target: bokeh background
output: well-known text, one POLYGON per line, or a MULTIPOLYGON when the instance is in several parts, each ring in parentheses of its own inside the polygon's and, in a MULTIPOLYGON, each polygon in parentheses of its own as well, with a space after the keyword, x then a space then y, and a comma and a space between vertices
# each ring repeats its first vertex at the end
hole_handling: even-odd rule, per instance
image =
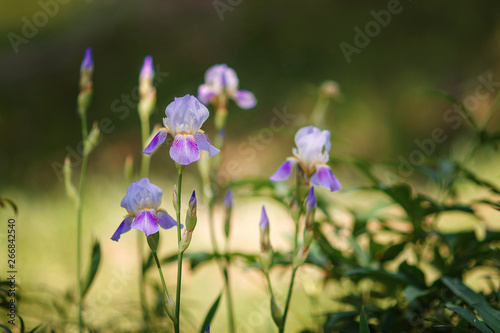
MULTIPOLYGON (((93 101, 88 114, 89 121, 111 120, 113 130, 107 134, 90 158, 85 232, 87 244, 93 236, 101 239, 104 249, 102 276, 112 277, 118 268, 134 275, 134 236, 112 245, 106 241, 117 226, 123 213, 118 204, 124 194, 123 166, 127 155, 133 156, 137 168, 140 157, 140 131, 134 94, 143 58, 150 54, 164 77, 157 84, 158 103, 151 123, 160 123, 166 106, 177 96, 195 94, 207 68, 218 63, 226 63, 238 72, 241 88, 253 91, 259 102, 254 109, 243 111, 230 104, 228 127, 228 155, 240 165, 233 177, 268 177, 291 151, 295 129, 305 125, 316 101, 319 86, 325 79, 339 82, 342 98, 330 104, 324 128, 332 131, 332 156, 356 156, 376 162, 395 162, 416 148, 414 140, 428 138, 435 127, 442 127, 449 137, 465 136, 469 130, 467 124, 456 130, 443 121, 443 114, 451 105, 431 92, 446 92, 460 100, 474 92, 479 76, 491 74, 495 82, 500 81, 500 3, 496 1, 400 1, 401 12, 392 16, 390 23, 347 61, 339 45, 344 42, 355 46, 356 27, 364 30, 367 23, 374 20, 372 11, 386 10, 390 1, 246 1, 200 1, 64 0, 18 1, 4 0, 0 5, 0 124, 0 194, 13 200, 20 206, 19 233, 20 279, 33 294, 40 284, 56 291, 71 287, 75 219, 71 202, 65 198, 64 187, 53 168, 81 141, 80 124, 76 108, 80 64, 86 47, 92 47, 95 65, 93 101), (292 123, 263 142, 258 139, 259 131, 269 126, 275 110, 285 110, 294 117, 292 123), (26 38, 16 46, 12 46, 13 34, 26 38), (242 150, 242 144, 253 149, 255 156, 242 150)), ((257 251, 257 231, 250 221, 258 221, 258 209, 264 200, 239 198, 242 207, 238 209, 244 236, 236 237, 235 246, 248 252, 257 251)), ((168 189, 174 180, 175 168, 167 157, 167 147, 162 147, 152 160, 152 180, 168 189)), ((217 279, 216 267, 209 267, 198 275, 192 275, 192 285, 185 295, 195 304, 204 288, 195 286, 207 273, 217 279)), ((243 301, 257 289, 256 303, 267 297, 259 273, 251 272, 248 292, 236 297, 243 301)), ((135 292, 128 291, 102 302, 112 316, 119 316, 120 304, 135 292)), ((359 181, 347 170, 337 170, 345 188, 359 181)), ((186 188, 200 188, 196 167, 191 166, 186 188)), ((435 156, 447 155, 452 139, 436 147, 435 156)), ((290 224, 273 229, 278 246, 283 232, 291 231, 290 224)), ((475 114, 479 119, 491 102, 489 98, 476 109, 475 114)), ((250 309, 238 309, 239 319, 260 306, 249 301, 250 309)), ((218 290, 211 290, 199 307, 204 310, 218 290)), ((306 327, 309 322, 297 314, 291 321, 306 327)), ((277 210, 271 214, 278 220, 286 219, 286 212, 277 210)), ((499 129, 500 118, 494 117, 489 129, 499 129)), ((199 237, 198 247, 208 246, 208 238, 199 237)), ((94 288, 107 287, 102 277, 94 288)), ((220 310, 219 321, 223 326, 225 310, 220 310)), ((214 125, 209 121, 205 129, 210 134, 214 125)), ((163 199, 170 208, 170 193, 163 199)), ((103 295, 94 295, 94 303, 103 295)), ((200 234, 207 230, 202 224, 200 234)))

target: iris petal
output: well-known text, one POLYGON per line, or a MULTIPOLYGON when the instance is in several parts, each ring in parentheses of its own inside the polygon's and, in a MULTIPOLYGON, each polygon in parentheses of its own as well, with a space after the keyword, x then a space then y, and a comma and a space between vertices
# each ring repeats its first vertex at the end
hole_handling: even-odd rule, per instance
POLYGON ((283 181, 289 178, 293 170, 293 166, 298 162, 295 158, 288 158, 279 168, 270 178, 271 181, 283 181))
POLYGON ((143 151, 144 154, 151 155, 156 150, 158 146, 164 142, 167 136, 167 130, 163 128, 158 131, 158 132, 148 145, 143 151))
POLYGON ((257 102, 255 97, 254 94, 248 91, 244 90, 239 90, 235 93, 234 98, 238 106, 244 109, 246 109, 253 108, 256 104, 257 102))
POLYGON ((182 165, 187 165, 198 160, 200 157, 200 151, 195 139, 193 135, 187 135, 177 134, 175 138, 170 150, 170 155, 173 160, 178 163, 182 165))
POLYGON ((168 214, 166 210, 162 209, 161 209, 157 211, 158 224, 164 229, 168 229, 173 227, 177 225, 177 222, 168 214))
POLYGON ((215 91, 207 85, 206 84, 200 85, 198 89, 198 100, 204 104, 208 104, 216 94, 216 91, 215 91))
POLYGON ((137 213, 135 218, 131 225, 132 228, 142 231, 148 236, 155 233, 159 231, 158 223, 158 219, 156 213, 152 208, 147 210, 142 210, 137 213))
POLYGON ((120 239, 121 234, 128 232, 131 228, 131 225, 134 218, 133 216, 127 216, 121 223, 111 238, 112 240, 117 241, 120 239))
POLYGON ((316 171, 309 180, 312 184, 326 188, 333 192, 333 191, 337 191, 341 189, 341 185, 339 181, 333 174, 329 166, 322 164, 318 164, 316 167, 316 171))
POLYGON ((209 152, 210 157, 215 155, 219 153, 221 151, 220 150, 212 146, 209 141, 207 137, 204 133, 198 133, 195 135, 195 139, 199 149, 201 149, 209 152))

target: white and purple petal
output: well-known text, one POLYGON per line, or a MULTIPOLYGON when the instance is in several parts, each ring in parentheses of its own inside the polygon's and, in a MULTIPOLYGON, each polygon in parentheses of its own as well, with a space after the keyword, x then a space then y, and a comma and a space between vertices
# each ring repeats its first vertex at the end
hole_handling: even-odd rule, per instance
POLYGON ((168 229, 176 226, 177 224, 176 220, 175 220, 168 214, 166 210, 162 209, 159 209, 156 213, 157 218, 158 218, 158 225, 164 229, 168 229))
POLYGON ((166 138, 168 133, 166 129, 162 128, 161 128, 151 141, 143 151, 143 153, 147 154, 148 155, 152 155, 152 154, 157 148, 160 145, 164 142, 166 138))
POLYGON ((191 95, 186 95, 179 98, 175 98, 167 107, 165 111, 166 117, 164 120, 165 125, 174 136, 180 133, 193 135, 196 134, 208 117, 209 113, 208 109, 203 104, 199 102, 197 98, 191 95))
POLYGON ((184 135, 180 134, 176 135, 173 143, 170 149, 170 155, 173 160, 178 163, 182 165, 187 165, 200 159, 200 151, 195 139, 193 135, 184 135))
POLYGON ((203 84, 199 86, 198 91, 198 98, 201 103, 205 104, 209 104, 213 98, 214 97, 216 96, 217 92, 207 84, 203 84))
POLYGON ((248 91, 244 90, 238 90, 234 95, 233 97, 238 106, 244 109, 246 109, 253 108, 256 104, 257 102, 255 97, 254 94, 248 91))
POLYGON ((158 219, 156 213, 154 209, 149 209, 145 210, 138 211, 131 225, 132 228, 142 231, 148 236, 155 233, 159 231, 158 223, 158 219))
POLYGON ((199 149, 201 149, 209 152, 210 157, 215 155, 219 153, 221 151, 220 150, 211 145, 206 135, 206 134, 200 132, 195 135, 195 139, 199 149))
POLYGON ((130 216, 125 217, 125 218, 121 223, 111 238, 114 241, 118 241, 120 238, 121 234, 123 234, 127 232, 131 229, 131 225, 134 218, 135 217, 128 215, 130 216))
POLYGON ((312 184, 326 188, 333 192, 341 189, 341 185, 338 179, 333 174, 330 167, 324 164, 317 164, 316 167, 316 172, 311 176, 310 181, 312 184))
POLYGON ((274 182, 277 181, 283 181, 289 178, 292 173, 294 165, 297 163, 297 159, 296 159, 292 157, 288 158, 270 178, 270 180, 274 182))

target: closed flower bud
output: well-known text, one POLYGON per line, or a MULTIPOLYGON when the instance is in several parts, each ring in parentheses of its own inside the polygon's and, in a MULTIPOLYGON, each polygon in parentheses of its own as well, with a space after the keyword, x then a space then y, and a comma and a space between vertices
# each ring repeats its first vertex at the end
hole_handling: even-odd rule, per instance
POLYGON ((314 222, 314 218, 317 206, 317 202, 316 197, 314 191, 314 187, 311 187, 311 189, 305 202, 306 209, 305 228, 308 229, 312 229, 313 227, 314 222))
POLYGON ((73 184, 71 179, 72 175, 70 158, 66 156, 63 169, 65 188, 67 194, 69 198, 73 200, 74 200, 76 204, 78 201, 78 196, 75 188, 73 184))
POLYGON ((175 315, 174 304, 173 300, 167 295, 165 295, 166 302, 165 303, 165 309, 168 315, 175 325, 177 323, 177 319, 175 315))
POLYGON ((138 108, 140 116, 145 118, 149 118, 153 110, 156 103, 156 90, 153 85, 154 71, 153 62, 151 57, 147 56, 144 60, 143 66, 140 73, 139 82, 140 102, 139 100, 138 108))
POLYGON ((260 260, 263 272, 267 272, 272 265, 274 252, 270 243, 269 230, 269 222, 267 216, 264 205, 262 208, 262 212, 260 224, 260 260))
POLYGON ((88 48, 85 53, 85 55, 81 65, 80 72, 80 92, 78 98, 78 110, 81 116, 86 112, 90 103, 92 92, 92 85, 93 64, 92 53, 90 48, 88 48))
POLYGON ((95 122, 84 144, 84 154, 89 155, 94 148, 96 147, 99 142, 100 136, 100 131, 96 121, 95 122))
POLYGON ((226 193, 224 202, 225 210, 224 231, 226 238, 229 238, 230 230, 230 224, 232 212, 233 200, 233 194, 232 190, 229 189, 226 193))
POLYGON ((306 246, 302 245, 295 254, 293 258, 293 267, 294 269, 298 267, 303 264, 306 260, 309 252, 309 246, 306 246))
POLYGON ((192 235, 193 231, 189 231, 185 230, 185 231, 178 246, 178 251, 182 253, 183 252, 189 247, 192 237, 192 235))
POLYGON ((186 229, 189 233, 189 231, 193 231, 197 223, 197 201, 195 193, 195 191, 193 191, 193 192, 188 205, 188 209, 186 215, 186 229))
POLYGON ((325 96, 325 97, 336 98, 340 96, 340 90, 339 86, 337 82, 330 80, 326 80, 328 81, 323 82, 319 89, 319 94, 325 96))

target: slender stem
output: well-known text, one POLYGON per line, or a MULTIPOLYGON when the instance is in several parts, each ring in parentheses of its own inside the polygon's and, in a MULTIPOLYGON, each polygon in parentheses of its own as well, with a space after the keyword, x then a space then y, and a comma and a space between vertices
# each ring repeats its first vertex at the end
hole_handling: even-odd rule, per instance
POLYGON ((266 277, 266 279, 268 283, 268 287, 272 298, 274 299, 274 295, 271 282, 269 274, 269 272, 264 272, 266 277))
POLYGON ((288 312, 291 298, 292 294, 293 286, 297 269, 299 267, 295 267, 292 272, 292 274, 290 284, 288 291, 285 307, 283 315, 282 324, 282 325, 279 330, 280 333, 283 333, 284 331, 286 320, 286 319, 288 312))
MULTIPOLYGON (((179 323, 180 325, 180 310, 181 290, 182 266, 183 252, 179 251, 178 254, 177 284, 176 289, 176 299, 175 308, 176 322, 174 323, 174 327, 175 333, 180 333, 179 323)), ((182 167, 178 167, 178 184, 177 188, 178 192, 177 209, 177 225, 178 245, 181 241, 181 225, 180 221, 181 215, 182 181, 182 167)))
MULTIPOLYGON (((81 257, 82 229, 83 201, 85 189, 87 167, 88 163, 88 153, 84 152, 82 160, 82 164, 80 177, 79 188, 79 192, 77 204, 77 281, 78 303, 78 314, 79 332, 83 332, 83 319, 82 315, 83 301, 83 297, 82 293, 83 289, 81 275, 81 257)), ((85 146, 88 136, 86 112, 81 112, 82 132, 82 139, 85 146)))
MULTIPOLYGON (((145 273, 143 269, 145 264, 144 251, 143 252, 144 246, 143 235, 137 232, 137 241, 138 253, 140 260, 139 281, 139 293, 140 301, 143 317, 144 330, 147 332, 149 331, 149 318, 145 294, 145 273)), ((143 149, 146 145, 150 134, 149 117, 144 117, 140 113, 140 115, 142 146, 143 149)), ((146 154, 141 154, 142 156, 141 160, 140 175, 141 179, 148 176, 149 172, 150 156, 146 154)))
POLYGON ((163 274, 159 260, 156 252, 152 251, 152 254, 155 260, 159 273, 164 291, 168 298, 169 300, 170 298, 170 296, 168 292, 163 274))
POLYGON ((216 257, 219 258, 219 254, 217 242, 215 234, 214 221, 214 204, 215 206, 214 200, 215 202, 213 195, 212 196, 209 200, 209 225, 211 241, 213 250, 216 257))
POLYGON ((232 295, 230 285, 229 271, 230 265, 230 259, 228 255, 229 251, 229 242, 227 238, 226 240, 226 264, 223 268, 223 273, 224 277, 226 294, 228 310, 228 314, 229 328, 231 333, 235 333, 234 315, 233 308, 232 295))
MULTIPOLYGON (((142 148, 145 148, 150 135, 150 128, 149 119, 148 117, 140 116, 141 128, 142 144, 142 148)), ((145 154, 140 154, 142 155, 141 160, 140 178, 148 177, 149 173, 150 161, 151 157, 149 155, 145 154)))

